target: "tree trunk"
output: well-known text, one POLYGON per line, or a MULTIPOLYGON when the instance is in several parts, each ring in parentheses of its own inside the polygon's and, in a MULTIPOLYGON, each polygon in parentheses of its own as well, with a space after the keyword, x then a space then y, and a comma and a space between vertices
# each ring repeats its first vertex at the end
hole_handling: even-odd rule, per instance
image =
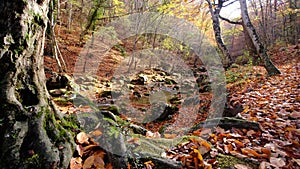
POLYGON ((253 43, 251 38, 249 34, 248 33, 246 26, 244 23, 242 23, 243 31, 245 39, 247 49, 248 49, 250 57, 254 58, 253 59, 253 61, 254 65, 258 65, 259 61, 258 63, 259 60, 257 52, 254 44, 253 43))
MULTIPOLYGON (((233 62, 233 60, 229 52, 229 51, 223 41, 221 35, 221 31, 220 27, 219 16, 222 5, 223 4, 219 4, 218 7, 213 7, 210 0, 207 0, 209 7, 213 23, 213 28, 215 35, 215 39, 217 43, 218 48, 219 48, 222 53, 224 57, 223 62, 224 67, 226 68, 230 67, 230 66, 233 62)), ((221 3, 221 1, 218 2, 221 3)))
POLYGON ((246 28, 246 30, 252 41, 259 55, 264 62, 264 65, 269 75, 281 74, 280 73, 280 72, 275 66, 272 62, 267 54, 265 49, 263 45, 261 43, 255 29, 252 24, 249 17, 247 7, 246 0, 239 0, 241 9, 242 19, 244 24, 246 28))
POLYGON ((73 137, 69 131, 74 125, 59 116, 54 106, 46 89, 43 62, 43 55, 44 41, 47 22, 47 16, 49 0, 5 0, 0 3, 0 24, 2 28, 0 35, 0 107, 1 111, 0 118, 0 168, 67 168, 73 153, 74 146, 73 137))

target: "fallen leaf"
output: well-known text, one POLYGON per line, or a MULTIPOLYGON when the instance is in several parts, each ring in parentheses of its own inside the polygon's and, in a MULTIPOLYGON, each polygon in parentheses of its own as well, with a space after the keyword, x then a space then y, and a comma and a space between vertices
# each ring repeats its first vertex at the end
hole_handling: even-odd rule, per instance
POLYGON ((131 138, 127 140, 128 144, 133 144, 140 145, 141 143, 140 144, 140 139, 135 137, 131 138))
POLYGON ((103 168, 104 169, 105 164, 103 160, 104 159, 99 156, 95 156, 94 161, 94 166, 97 168, 102 169, 103 168))
POLYGON ((296 162, 299 167, 300 167, 300 159, 294 159, 293 157, 293 161, 296 162))
POLYGON ((89 144, 88 139, 89 141, 89 138, 87 134, 83 132, 79 132, 81 133, 77 134, 76 138, 78 143, 81 144, 85 144, 83 143, 88 144, 89 144))
POLYGON ((231 151, 230 154, 238 158, 248 158, 248 156, 242 154, 236 151, 231 151))
POLYGON ((93 131, 92 130, 91 135, 92 135, 96 137, 98 137, 102 135, 102 132, 98 129, 93 131))
POLYGON ((70 169, 81 169, 82 167, 82 159, 79 157, 73 158, 75 157, 71 158, 70 165, 70 169))
POLYGON ((265 169, 272 168, 273 165, 265 161, 262 161, 259 166, 259 169, 265 169))
POLYGON ((152 161, 148 161, 143 164, 146 166, 146 169, 152 169, 154 167, 154 163, 152 161))
POLYGON ((300 119, 300 112, 295 112, 294 110, 294 112, 290 114, 290 118, 291 117, 295 119, 300 119))
POLYGON ((270 163, 278 167, 282 167, 286 165, 286 162, 281 158, 270 157, 270 163))
POLYGON ((83 157, 82 156, 84 152, 84 147, 83 149, 82 145, 76 145, 76 149, 79 155, 79 156, 83 157))
POLYGON ((233 166, 237 169, 253 169, 251 167, 241 164, 236 164, 233 166))
POLYGON ((176 137, 178 135, 174 134, 169 134, 165 133, 164 136, 164 138, 168 139, 172 139, 176 137))
POLYGON ((242 148, 241 150, 243 154, 254 157, 256 157, 260 158, 262 156, 256 152, 256 151, 249 148, 242 148))
POLYGON ((88 169, 92 167, 94 163, 94 158, 96 157, 93 156, 88 157, 86 160, 85 160, 82 168, 84 169, 88 169))
POLYGON ((109 163, 106 167, 105 169, 113 169, 113 167, 111 163, 109 163))
POLYGON ((146 137, 149 138, 160 138, 161 136, 159 132, 154 132, 154 133, 150 131, 147 131, 146 133, 146 137))

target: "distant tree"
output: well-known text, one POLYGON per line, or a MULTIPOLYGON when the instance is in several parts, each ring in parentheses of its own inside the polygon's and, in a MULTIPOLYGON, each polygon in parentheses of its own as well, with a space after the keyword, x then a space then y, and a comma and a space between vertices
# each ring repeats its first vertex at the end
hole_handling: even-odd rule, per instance
POLYGON ((271 75, 280 74, 280 72, 275 66, 270 59, 267 53, 265 48, 262 44, 257 34, 255 29, 252 24, 248 14, 247 3, 246 5, 246 0, 239 0, 240 4, 242 17, 243 23, 245 26, 246 30, 245 30, 251 39, 255 47, 257 52, 263 61, 264 62, 264 66, 269 74, 271 75))
POLYGON ((70 133, 70 129, 77 126, 73 123, 67 123, 65 118, 63 118, 59 115, 48 94, 45 83, 45 77, 43 63, 43 53, 45 34, 48 20, 47 15, 49 4, 49 0, 2 0, 0 3, 0 23, 1 27, 0 36, 0 107, 1 111, 0 118, 0 168, 67 168, 74 149, 73 137, 70 133))

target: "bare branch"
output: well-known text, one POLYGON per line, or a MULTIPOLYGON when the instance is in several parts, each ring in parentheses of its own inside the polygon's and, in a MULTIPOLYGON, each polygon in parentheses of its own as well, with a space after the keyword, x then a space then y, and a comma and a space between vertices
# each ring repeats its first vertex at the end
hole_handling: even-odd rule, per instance
MULTIPOLYGON (((222 6, 225 7, 226 7, 238 1, 239 0, 235 0, 225 5, 222 6)), ((226 0, 224 3, 227 2, 226 0)))
POLYGON ((219 15, 219 17, 220 19, 232 24, 235 24, 242 25, 242 22, 240 21, 233 21, 223 17, 219 15))

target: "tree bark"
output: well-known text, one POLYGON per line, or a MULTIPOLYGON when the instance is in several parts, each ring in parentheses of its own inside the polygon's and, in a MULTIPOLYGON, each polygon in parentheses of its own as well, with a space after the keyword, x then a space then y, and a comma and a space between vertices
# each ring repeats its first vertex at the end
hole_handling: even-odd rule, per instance
POLYGON ((224 43, 222 38, 221 35, 221 31, 219 19, 220 11, 222 7, 222 0, 219 0, 219 2, 218 6, 214 8, 210 0, 206 0, 208 3, 212 19, 213 23, 213 28, 216 42, 218 47, 222 53, 224 57, 223 62, 224 67, 226 68, 230 67, 230 66, 233 62, 233 60, 229 52, 229 51, 224 43))
POLYGON ((249 34, 248 33, 246 26, 242 21, 242 23, 243 31, 245 39, 246 45, 247 48, 249 52, 249 56, 253 58, 253 61, 254 65, 258 65, 259 61, 259 57, 256 50, 255 45, 254 45, 252 40, 249 34))
POLYGON ((69 131, 76 126, 62 118, 51 101, 45 85, 45 77, 43 65, 43 52, 48 10, 49 0, 3 0, 0 4, 0 23, 1 27, 0 38, 0 107, 1 111, 0 116, 0 168, 67 168, 73 153, 74 146, 73 137, 69 131))
POLYGON ((252 41, 255 47, 257 52, 261 58, 264 62, 264 66, 266 69, 269 75, 273 75, 280 74, 280 72, 275 66, 270 59, 264 47, 260 41, 255 29, 250 20, 250 16, 249 18, 247 7, 246 0, 239 0, 241 9, 242 19, 245 26, 246 30, 252 41))

